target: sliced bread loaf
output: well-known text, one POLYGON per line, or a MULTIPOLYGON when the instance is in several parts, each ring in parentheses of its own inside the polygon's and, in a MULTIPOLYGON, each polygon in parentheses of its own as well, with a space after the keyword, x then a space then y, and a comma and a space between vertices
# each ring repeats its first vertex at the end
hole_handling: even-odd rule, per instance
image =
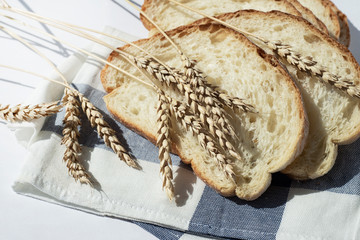
MULTIPOLYGON (((268 55, 242 35, 230 29, 217 24, 206 24, 185 26, 166 32, 180 47, 187 56, 198 61, 197 67, 206 73, 208 82, 216 86, 222 91, 231 96, 245 98, 247 102, 253 105, 259 113, 229 112, 229 109, 225 109, 231 117, 229 118, 237 134, 237 139, 234 145, 243 160, 232 160, 236 177, 234 182, 228 178, 218 167, 215 160, 198 144, 197 137, 183 129, 172 115, 172 150, 180 156, 183 162, 191 165, 195 173, 205 182, 225 196, 237 196, 242 199, 253 200, 260 196, 267 188, 271 181, 271 173, 279 171, 289 165, 302 150, 307 132, 307 123, 301 96, 298 89, 286 71, 272 55, 268 55)), ((109 110, 119 120, 153 142, 156 142, 156 118, 157 93, 150 87, 142 84, 121 74, 109 66, 105 66, 101 73, 101 78, 104 88, 110 93, 104 99, 109 110)), ((170 66, 180 69, 182 64, 177 52, 162 35, 158 34, 150 38, 134 42, 170 66)), ((118 53, 114 52, 107 59, 112 63, 141 78, 142 76, 133 66, 119 57, 118 53)), ((120 49, 136 56, 143 55, 136 48, 126 45, 120 49)), ((174 90, 166 88, 167 94, 184 101, 184 97, 174 90)))
MULTIPOLYGON (((296 81, 302 93, 309 118, 310 128, 308 140, 303 153, 288 167, 283 171, 296 179, 303 179, 316 178, 325 174, 333 167, 337 154, 337 144, 349 144, 360 136, 360 100, 350 96, 336 88, 322 82, 320 78, 311 75, 300 71, 283 59, 279 58, 296 81)), ((310 56, 316 61, 318 66, 324 66, 330 73, 338 75, 344 80, 354 81, 357 87, 360 87, 360 67, 347 48, 323 33, 301 18, 280 12, 275 11, 266 13, 252 10, 246 10, 234 13, 230 13, 219 16, 220 19, 234 26, 271 41, 280 41, 289 45, 302 56, 310 56)), ((211 21, 208 19, 203 19, 196 22, 200 24, 211 21)))

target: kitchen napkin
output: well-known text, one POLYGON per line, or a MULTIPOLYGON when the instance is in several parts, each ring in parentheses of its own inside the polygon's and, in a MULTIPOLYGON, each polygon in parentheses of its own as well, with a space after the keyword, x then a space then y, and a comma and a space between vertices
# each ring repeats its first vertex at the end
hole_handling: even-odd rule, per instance
MULTIPOLYGON (((93 188, 76 182, 68 175, 66 166, 62 159, 65 149, 61 144, 63 112, 31 124, 21 125, 11 125, 18 139, 28 150, 28 156, 20 175, 13 186, 15 192, 50 202, 104 216, 109 216, 132 220, 162 239, 193 239, 209 237, 244 239, 360 239, 360 141, 339 148, 339 155, 332 172, 319 179, 302 182, 292 181, 282 174, 274 174, 271 186, 258 200, 248 202, 235 198, 226 198, 221 196, 196 177, 189 166, 182 164, 177 156, 172 155, 176 198, 172 203, 167 199, 166 195, 161 189, 162 183, 159 171, 158 149, 147 140, 112 119, 102 99, 105 93, 101 84, 99 74, 103 66, 91 57, 75 54, 64 63, 60 68, 74 86, 102 111, 107 121, 117 131, 118 136, 126 147, 137 159, 142 169, 136 170, 129 167, 123 162, 107 147, 83 116, 80 141, 83 147, 81 158, 85 167, 95 181, 93 188)), ((46 102, 61 99, 63 88, 52 83, 47 83, 37 89, 32 102, 46 102)), ((95 44, 91 49, 93 53, 106 58, 111 50, 95 44)), ((135 38, 113 29, 106 29, 110 33, 132 40, 135 38)), ((107 39, 113 46, 120 46, 119 42, 107 39)))

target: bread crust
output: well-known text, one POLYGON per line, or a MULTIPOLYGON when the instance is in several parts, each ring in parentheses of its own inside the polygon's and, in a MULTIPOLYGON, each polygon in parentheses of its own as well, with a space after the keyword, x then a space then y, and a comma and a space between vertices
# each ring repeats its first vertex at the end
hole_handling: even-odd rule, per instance
MULTIPOLYGON (((140 15, 140 19, 146 29, 150 31, 150 30, 155 27, 141 14, 140 15)), ((151 5, 151 0, 144 0, 143 4, 141 8, 142 11, 146 13, 150 7, 151 5)))
MULTIPOLYGON (((252 43, 243 35, 221 25, 209 23, 206 23, 201 25, 203 26, 208 25, 221 27, 227 30, 237 38, 246 43, 250 47, 256 49, 258 53, 267 63, 271 64, 278 73, 282 75, 283 79, 289 87, 293 88, 296 99, 296 104, 299 110, 299 117, 301 122, 303 122, 298 134, 294 145, 289 147, 288 152, 279 157, 277 164, 266 170, 264 170, 264 176, 265 180, 263 184, 260 188, 253 190, 251 195, 245 191, 243 193, 236 189, 236 185, 225 188, 218 184, 214 179, 210 178, 203 172, 201 168, 194 163, 194 159, 190 159, 179 150, 175 144, 172 145, 172 149, 175 154, 178 154, 182 161, 187 164, 190 163, 197 176, 222 195, 227 197, 242 194, 240 198, 247 200, 253 200, 260 196, 268 187, 271 182, 271 173, 279 171, 288 166, 301 152, 304 147, 308 130, 307 116, 303 107, 303 101, 299 90, 287 71, 285 70, 274 56, 266 54, 263 50, 252 43)), ((130 122, 115 110, 108 107, 109 111, 115 116, 115 118, 134 131, 143 136, 153 143, 155 144, 156 140, 156 136, 137 125, 130 122)), ((189 34, 195 31, 199 28, 199 24, 191 24, 193 25, 182 26, 167 32, 170 37, 180 32, 189 34)), ((107 64, 102 71, 100 77, 106 91, 110 92, 114 90, 113 88, 108 88, 106 82, 106 73, 109 67, 107 64)), ((149 39, 141 39, 133 43, 139 45, 154 38, 163 38, 162 34, 158 34, 149 39)), ((107 60, 111 62, 119 54, 116 52, 112 52, 107 60)), ((130 47, 130 45, 126 45, 120 48, 121 50, 125 50, 130 47)), ((105 97, 105 103, 107 97, 112 95, 110 94, 105 97)))

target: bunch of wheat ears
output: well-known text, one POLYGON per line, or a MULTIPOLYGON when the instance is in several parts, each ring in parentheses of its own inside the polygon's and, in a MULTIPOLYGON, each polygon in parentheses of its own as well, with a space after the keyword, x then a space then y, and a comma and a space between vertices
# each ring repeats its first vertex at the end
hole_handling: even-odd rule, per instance
MULTIPOLYGON (((256 113, 255 108, 240 98, 227 95, 208 83, 205 76, 196 66, 196 61, 188 58, 174 42, 141 10, 135 7, 145 17, 159 30, 177 50, 181 58, 183 65, 181 69, 176 69, 165 64, 145 50, 120 38, 74 25, 42 17, 33 13, 12 8, 5 2, 1 8, 26 16, 86 38, 103 45, 119 53, 118 56, 128 61, 141 72, 146 81, 140 79, 102 59, 53 36, 32 27, 32 29, 68 45, 114 68, 133 79, 152 87, 158 95, 157 119, 158 125, 157 145, 159 149, 160 173, 162 177, 163 188, 170 200, 174 198, 173 172, 170 155, 171 149, 171 115, 187 130, 196 135, 199 143, 216 162, 228 178, 234 179, 235 175, 232 164, 234 160, 241 160, 241 156, 235 149, 236 134, 229 120, 229 111, 240 111, 256 113), (117 49, 87 33, 84 30, 105 35, 127 43, 137 48, 143 52, 144 56, 135 56, 117 49), (182 101, 176 100, 166 93, 171 90, 176 91, 183 96, 182 101)), ((86 115, 92 127, 96 128, 99 135, 110 148, 130 167, 139 168, 138 164, 127 152, 116 136, 116 132, 107 124, 98 109, 82 94, 70 86, 58 70, 53 65, 63 79, 65 88, 62 103, 46 103, 33 106, 26 106, 18 105, 14 107, 0 107, 0 118, 10 121, 27 121, 51 115, 65 108, 64 126, 62 143, 66 148, 63 159, 71 176, 77 181, 87 184, 92 184, 89 175, 80 162, 81 147, 78 141, 79 135, 78 129, 81 122, 79 116, 82 112, 86 115)), ((344 81, 337 76, 326 71, 309 57, 303 57, 293 51, 290 45, 279 42, 271 42, 243 31, 217 19, 185 6, 173 0, 168 0, 185 7, 244 34, 257 39, 300 70, 319 76, 322 80, 335 86, 346 92, 351 96, 360 97, 359 91, 353 83, 344 81)), ((14 37, 23 42, 25 41, 2 27, 0 27, 14 37)))

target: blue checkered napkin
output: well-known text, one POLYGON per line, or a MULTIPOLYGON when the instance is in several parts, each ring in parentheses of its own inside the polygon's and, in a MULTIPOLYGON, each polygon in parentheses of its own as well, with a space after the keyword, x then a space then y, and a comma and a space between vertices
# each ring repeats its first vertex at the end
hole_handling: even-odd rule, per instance
MULTIPOLYGON (((60 146, 63 112, 49 118, 34 133, 28 148, 29 156, 22 172, 14 187, 17 192, 51 202, 101 215, 118 217, 132 220, 161 239, 197 239, 206 237, 244 239, 360 239, 360 151, 360 141, 344 147, 340 147, 337 162, 329 174, 317 180, 302 182, 295 182, 280 174, 274 174, 271 186, 260 198, 252 202, 243 201, 236 198, 225 198, 216 193, 195 176, 189 167, 181 163, 177 156, 171 156, 174 163, 176 194, 182 196, 171 204, 161 190, 161 180, 159 176, 158 149, 148 141, 112 119, 107 111, 102 98, 105 94, 100 83, 99 72, 101 67, 88 58, 77 70, 73 85, 83 93, 101 110, 112 127, 117 130, 123 143, 139 161, 142 170, 138 171, 127 167, 103 142, 87 122, 83 121, 80 140, 83 145, 83 153, 82 157, 85 166, 96 180, 95 189, 75 183, 68 174, 62 159, 64 146, 60 146)), ((109 54, 109 50, 96 46, 92 52, 102 56, 109 54)), ((44 89, 44 95, 48 95, 53 89, 44 89)))

